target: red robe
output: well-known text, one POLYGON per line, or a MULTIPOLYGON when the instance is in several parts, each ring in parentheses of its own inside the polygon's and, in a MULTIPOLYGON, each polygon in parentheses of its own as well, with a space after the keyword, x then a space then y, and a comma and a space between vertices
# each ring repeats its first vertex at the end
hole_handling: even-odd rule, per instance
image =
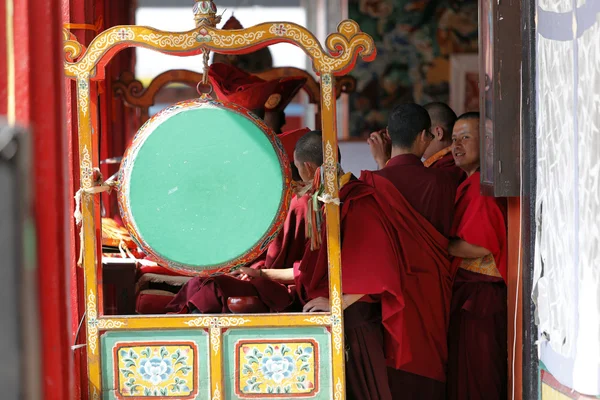
MULTIPOLYGON (((246 281, 225 275, 206 278, 196 277, 187 282, 168 306, 168 311, 175 312, 185 312, 196 309, 203 313, 228 313, 227 301, 228 297, 251 296, 258 296, 272 312, 278 312, 288 310, 293 304, 294 296, 290 294, 286 286, 267 279, 254 279, 246 281)), ((263 255, 251 267, 259 269, 266 268, 290 268, 299 263, 302 258, 306 244, 305 225, 305 218, 308 201, 308 195, 300 198, 294 197, 290 204, 290 208, 283 227, 263 255)))
POLYGON ((452 235, 473 244, 491 250, 497 269, 466 270, 473 263, 464 263, 462 259, 456 258, 453 264, 457 270, 453 291, 449 333, 448 400, 507 399, 507 296, 505 283, 507 267, 507 253, 506 200, 480 195, 480 173, 476 172, 459 187, 456 199, 456 215, 452 235))
MULTIPOLYGON (((443 383, 432 385, 431 380, 445 381, 446 336, 451 290, 450 263, 447 254, 448 240, 415 210, 390 181, 370 172, 363 172, 360 182, 350 182, 340 190, 342 249, 342 289, 344 294, 364 294, 369 296, 346 309, 345 331, 350 353, 347 368, 349 391, 358 399, 377 399, 398 398, 390 388, 383 363, 407 372, 397 380, 413 374, 425 376, 422 380, 409 378, 399 393, 406 394, 407 389, 422 397, 412 398, 434 398, 427 393, 443 394, 443 383), (381 319, 384 329, 382 346, 373 309, 365 306, 365 301, 381 301, 381 319), (347 315, 357 306, 361 307, 362 315, 347 315), (360 318, 366 319, 358 332, 354 327, 359 325, 360 318)), ((325 235, 320 251, 310 253, 303 259, 298 271, 297 282, 301 297, 305 300, 328 295, 326 240, 325 235)))

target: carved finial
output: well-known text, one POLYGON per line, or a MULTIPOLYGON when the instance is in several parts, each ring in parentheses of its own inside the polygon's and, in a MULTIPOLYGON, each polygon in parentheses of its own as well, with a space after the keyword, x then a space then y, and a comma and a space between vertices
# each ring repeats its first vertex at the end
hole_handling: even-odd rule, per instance
POLYGON ((216 15, 217 11, 217 7, 212 0, 206 1, 196 0, 193 9, 194 14, 194 18, 197 27, 203 25, 207 26, 214 27, 221 21, 221 16, 216 15))

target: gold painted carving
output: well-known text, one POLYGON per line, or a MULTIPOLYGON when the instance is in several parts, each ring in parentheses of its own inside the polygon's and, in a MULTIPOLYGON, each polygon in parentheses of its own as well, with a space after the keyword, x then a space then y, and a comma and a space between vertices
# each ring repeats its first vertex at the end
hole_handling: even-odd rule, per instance
POLYGON ((212 400, 221 400, 221 394, 218 382, 215 387, 214 394, 213 392, 212 400))
POLYGON ((329 195, 333 195, 335 188, 335 181, 337 177, 337 167, 334 156, 333 147, 328 140, 325 149, 325 158, 324 163, 326 184, 329 195))
POLYGON ((240 326, 251 321, 249 320, 237 317, 200 317, 195 319, 184 322, 187 325, 191 327, 201 327, 210 329, 210 340, 213 351, 218 354, 220 347, 220 336, 221 328, 240 326))
POLYGON ((314 316, 309 318, 305 319, 306 322, 309 322, 315 324, 323 325, 327 325, 327 326, 331 325, 331 317, 329 316, 314 316))
POLYGON ((102 59, 109 49, 124 42, 132 42, 137 46, 144 46, 167 53, 180 53, 185 50, 189 54, 199 54, 206 50, 226 53, 246 49, 251 52, 259 45, 264 45, 280 40, 297 44, 312 57, 314 69, 320 73, 332 73, 336 75, 343 75, 350 69, 358 56, 368 61, 372 60, 376 53, 374 42, 370 36, 360 31, 357 22, 347 20, 338 25, 338 32, 330 35, 327 40, 327 51, 323 48, 314 35, 304 27, 291 23, 266 23, 240 30, 220 30, 204 25, 187 32, 163 32, 152 28, 136 26, 116 27, 108 29, 101 33, 91 42, 86 51, 77 62, 69 62, 77 53, 75 44, 67 41, 65 68, 67 76, 77 78, 88 72, 92 78, 100 78, 104 75, 96 76, 96 68, 100 61, 109 62, 102 59))
POLYGON ((93 291, 90 289, 86 308, 88 340, 88 344, 89 348, 94 355, 96 354, 97 346, 97 341, 99 329, 111 329, 120 328, 126 325, 125 322, 107 319, 97 319, 97 310, 96 297, 93 291))
POLYGON ((331 294, 332 294, 331 322, 333 337, 333 342, 337 353, 340 354, 342 347, 343 333, 343 329, 341 321, 341 315, 342 311, 341 304, 341 297, 336 285, 334 286, 331 294))
POLYGON ((342 380, 338 378, 338 380, 335 386, 335 390, 334 399, 337 400, 342 400, 343 396, 343 386, 341 381, 342 380))
POLYGON ((93 171, 91 159, 89 151, 87 147, 88 146, 84 146, 82 154, 81 171, 82 182, 81 183, 83 189, 89 189, 92 187, 93 179, 93 171))

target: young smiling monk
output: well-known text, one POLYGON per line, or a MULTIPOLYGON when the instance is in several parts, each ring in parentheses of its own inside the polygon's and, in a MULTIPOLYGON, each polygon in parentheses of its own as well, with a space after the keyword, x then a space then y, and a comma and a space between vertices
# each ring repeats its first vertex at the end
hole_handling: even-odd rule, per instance
POLYGON ((506 290, 507 254, 506 200, 480 195, 480 158, 479 113, 468 113, 459 117, 455 124, 452 136, 452 151, 456 164, 466 172, 468 177, 458 189, 455 205, 455 218, 448 252, 455 257, 453 267, 458 269, 454 283, 449 331, 448 400, 498 400, 507 398, 507 294, 506 290))

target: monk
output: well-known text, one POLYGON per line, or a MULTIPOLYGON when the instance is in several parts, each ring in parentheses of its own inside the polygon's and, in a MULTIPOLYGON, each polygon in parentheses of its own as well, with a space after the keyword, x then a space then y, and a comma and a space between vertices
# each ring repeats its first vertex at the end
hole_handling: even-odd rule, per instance
POLYGON ((433 139, 431 119, 424 108, 415 104, 405 104, 396 107, 390 114, 387 131, 391 140, 391 157, 383 168, 375 172, 363 172, 361 178, 375 187, 383 205, 387 205, 386 213, 395 226, 402 256, 399 262, 404 306, 401 333, 407 338, 402 341, 402 348, 397 358, 388 361, 388 375, 393 398, 414 399, 443 399, 445 395, 447 356, 447 344, 446 340, 452 288, 452 276, 447 248, 448 238, 452 227, 453 201, 456 191, 456 184, 440 169, 425 167, 420 160, 433 139))
MULTIPOLYGON (((249 266, 240 268, 233 276, 221 276, 210 278, 194 278, 187 283, 169 305, 169 311, 182 313, 189 312, 214 313, 228 313, 227 301, 228 297, 258 296, 270 311, 277 312, 294 310, 294 296, 288 292, 286 284, 293 284, 293 276, 288 279, 277 270, 286 269, 291 270, 302 259, 307 241, 305 217, 307 210, 309 194, 293 197, 283 228, 268 248, 265 255, 249 266)), ((294 156, 299 157, 295 162, 304 172, 307 184, 311 182, 315 172, 323 162, 322 150, 315 154, 312 150, 316 143, 321 144, 321 131, 310 131, 297 140, 294 156)), ((284 147, 290 147, 288 140, 289 136, 284 136, 284 147)))
MULTIPOLYGON (((457 187, 465 178, 465 173, 455 165, 451 150, 451 139, 452 129, 457 117, 453 110, 446 103, 434 102, 424 106, 430 117, 432 126, 431 131, 433 138, 429 146, 426 150, 422 158, 423 163, 427 167, 443 169, 448 172, 449 178, 455 181, 457 187)), ((383 168, 390 158, 391 144, 389 136, 385 131, 372 133, 368 141, 373 156, 377 164, 379 169, 383 168)))
POLYGON ((507 399, 507 289, 506 284, 507 256, 506 200, 480 195, 480 176, 479 113, 468 113, 459 117, 454 127, 452 151, 456 164, 465 171, 468 177, 458 188, 455 205, 455 217, 449 249, 450 254, 455 257, 453 265, 457 270, 453 290, 449 332, 448 400, 507 399))

